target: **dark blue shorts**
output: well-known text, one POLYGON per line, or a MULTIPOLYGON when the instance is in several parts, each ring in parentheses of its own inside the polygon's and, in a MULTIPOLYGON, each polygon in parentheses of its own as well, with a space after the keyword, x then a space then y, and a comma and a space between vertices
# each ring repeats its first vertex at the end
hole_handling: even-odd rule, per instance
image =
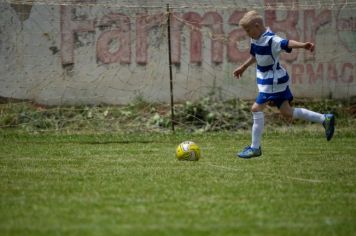
POLYGON ((256 99, 256 103, 259 104, 263 104, 269 102, 271 106, 272 105, 276 106, 279 108, 280 108, 283 102, 287 100, 287 101, 291 102, 293 100, 293 96, 288 86, 285 91, 271 94, 267 93, 259 93, 256 99))

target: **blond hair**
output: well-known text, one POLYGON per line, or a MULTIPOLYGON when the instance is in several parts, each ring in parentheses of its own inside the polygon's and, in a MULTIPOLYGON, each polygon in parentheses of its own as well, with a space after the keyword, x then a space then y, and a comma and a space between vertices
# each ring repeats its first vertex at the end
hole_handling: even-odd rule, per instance
POLYGON ((243 27, 247 27, 248 26, 252 23, 257 23, 261 25, 262 26, 264 25, 262 16, 257 12, 258 11, 253 10, 244 14, 244 15, 239 22, 239 25, 243 27))

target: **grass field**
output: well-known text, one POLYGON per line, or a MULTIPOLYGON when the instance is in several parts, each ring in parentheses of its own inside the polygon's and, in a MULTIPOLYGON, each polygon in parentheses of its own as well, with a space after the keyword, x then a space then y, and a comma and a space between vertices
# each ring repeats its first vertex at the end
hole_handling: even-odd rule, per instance
POLYGON ((263 157, 247 160, 235 158, 235 153, 250 142, 250 132, 227 132, 196 134, 181 133, 177 134, 140 133, 122 134, 31 134, 0 131, 0 235, 169 235, 356 235, 356 128, 337 132, 332 142, 326 142, 321 127, 297 128, 276 131, 266 130, 263 140, 263 157), (193 140, 201 146, 204 158, 197 162, 178 162, 174 156, 175 147, 183 140, 193 140))

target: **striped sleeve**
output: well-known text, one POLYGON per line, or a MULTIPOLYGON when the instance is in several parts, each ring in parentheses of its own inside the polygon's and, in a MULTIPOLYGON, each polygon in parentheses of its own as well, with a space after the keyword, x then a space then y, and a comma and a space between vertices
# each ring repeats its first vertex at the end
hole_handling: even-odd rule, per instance
POLYGON ((289 53, 293 50, 292 49, 288 47, 289 40, 285 39, 282 38, 276 35, 276 36, 273 37, 272 46, 271 44, 273 52, 278 54, 283 50, 289 53))
POLYGON ((255 45, 252 43, 251 42, 250 50, 250 54, 255 57, 256 55, 255 49, 255 45))
POLYGON ((288 46, 289 40, 285 39, 283 39, 280 43, 281 50, 282 49, 284 50, 288 53, 292 52, 292 48, 289 48, 288 46))

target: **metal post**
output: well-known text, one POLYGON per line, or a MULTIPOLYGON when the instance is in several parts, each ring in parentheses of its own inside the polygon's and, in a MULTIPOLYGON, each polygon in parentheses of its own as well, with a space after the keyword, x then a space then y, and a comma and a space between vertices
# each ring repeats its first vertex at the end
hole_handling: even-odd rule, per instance
POLYGON ((168 41, 168 52, 169 64, 170 82, 170 89, 171 115, 171 127, 173 132, 175 131, 174 122, 175 124, 174 108, 173 89, 173 83, 172 68, 171 49, 171 40, 170 23, 171 13, 169 8, 169 4, 167 4, 167 8, 168 18, 167 22, 168 26, 167 25, 168 41))

